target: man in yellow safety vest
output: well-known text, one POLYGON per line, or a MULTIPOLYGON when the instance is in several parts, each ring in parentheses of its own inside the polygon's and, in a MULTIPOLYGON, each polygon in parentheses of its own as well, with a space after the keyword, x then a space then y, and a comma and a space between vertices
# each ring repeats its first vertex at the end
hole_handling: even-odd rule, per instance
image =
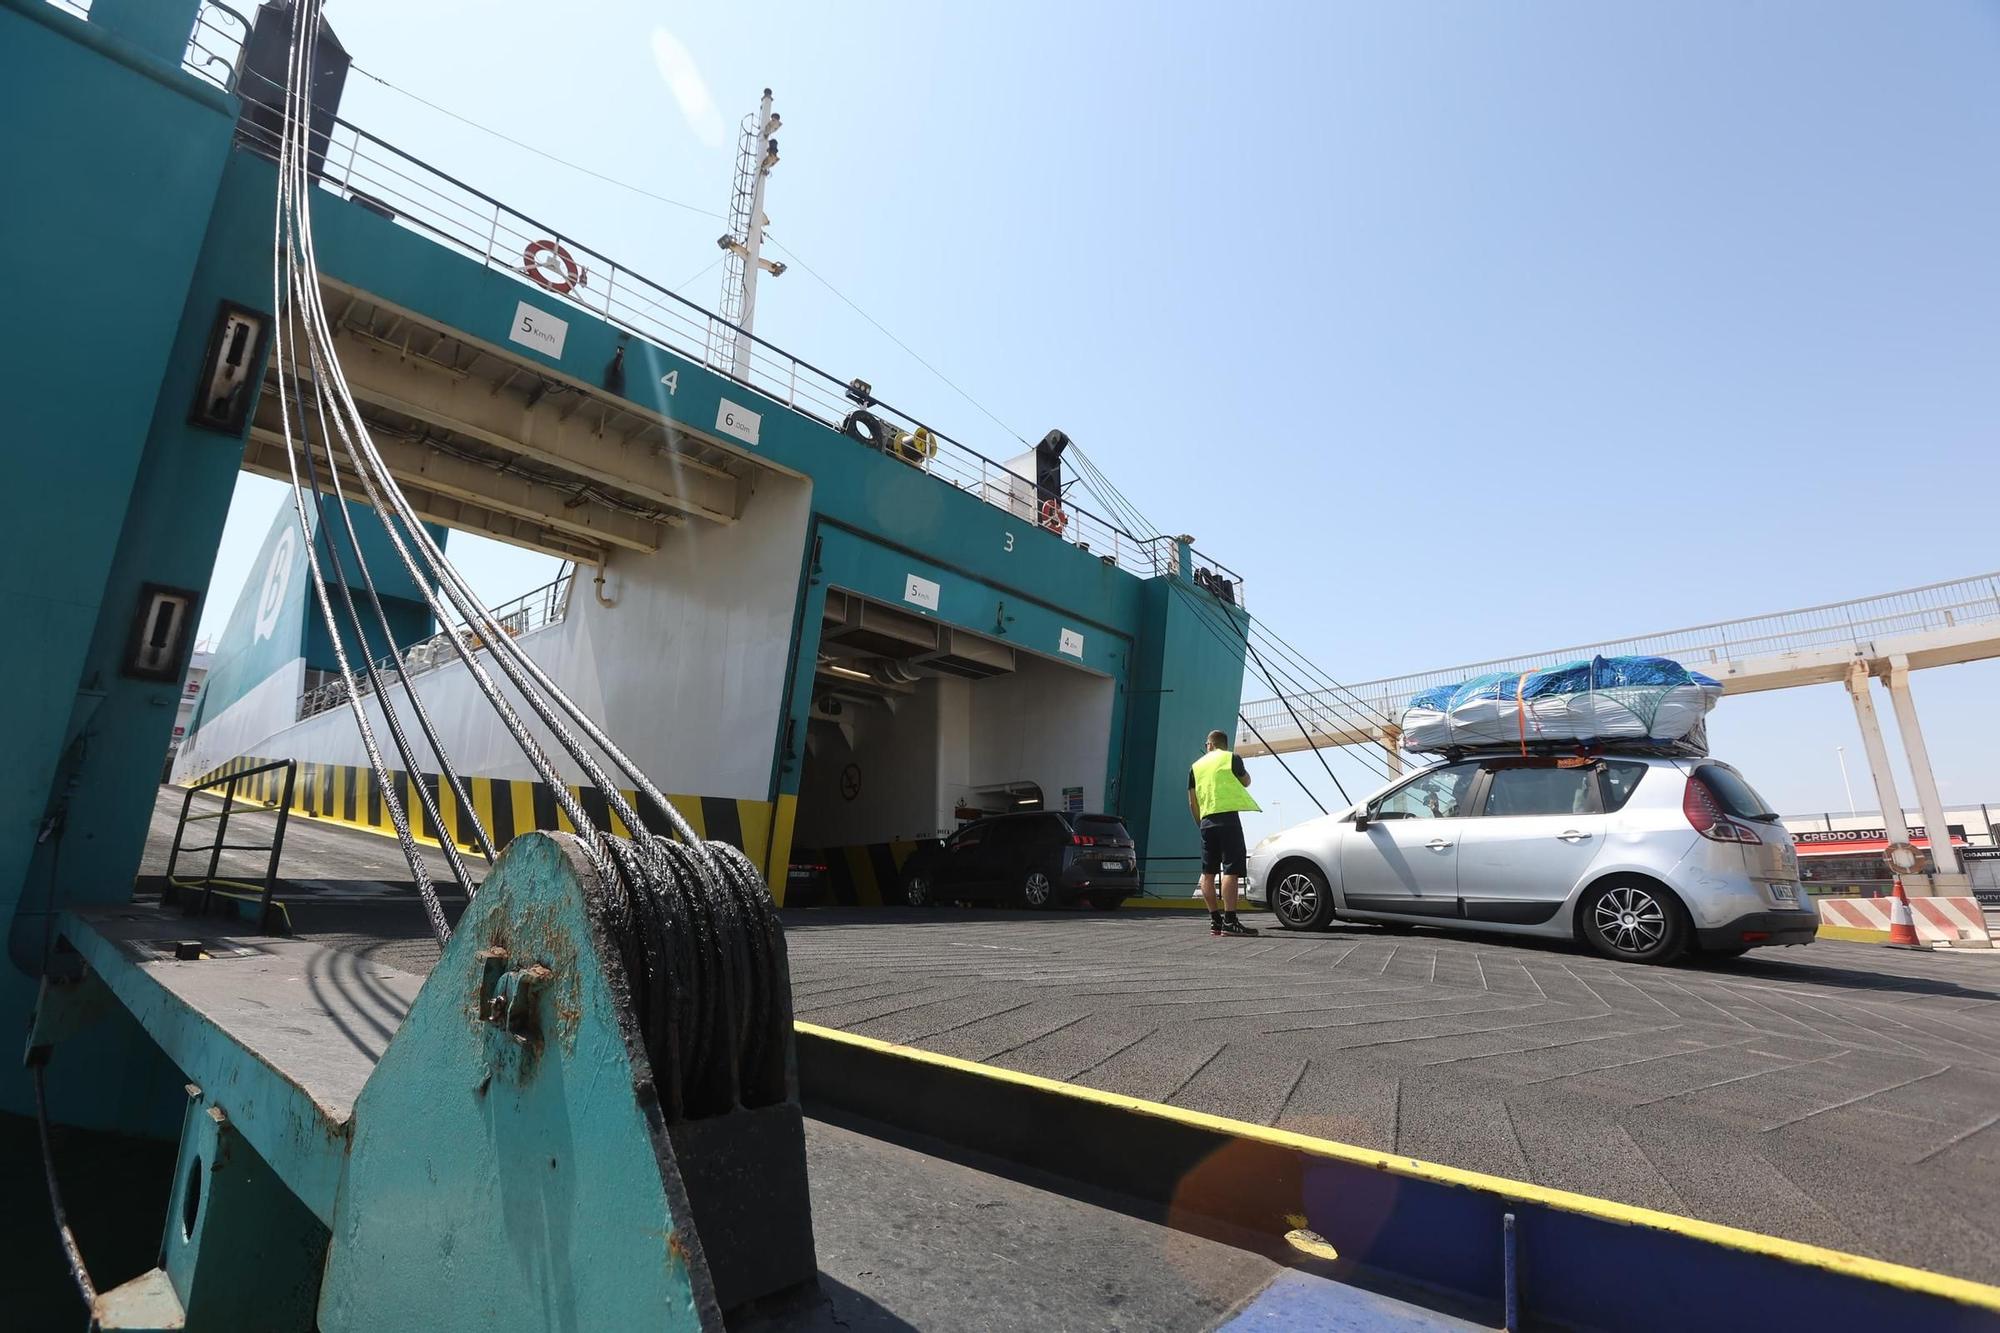
POLYGON ((1199 824, 1202 848, 1200 890, 1210 914, 1213 936, 1254 936, 1260 932, 1239 923, 1236 911, 1239 880, 1245 870, 1246 846, 1239 813, 1261 809, 1247 791, 1250 779, 1243 762, 1228 749, 1229 737, 1219 729, 1207 735, 1204 755, 1191 766, 1187 793, 1190 811, 1199 824), (1216 879, 1220 878, 1221 902, 1218 907, 1216 879))

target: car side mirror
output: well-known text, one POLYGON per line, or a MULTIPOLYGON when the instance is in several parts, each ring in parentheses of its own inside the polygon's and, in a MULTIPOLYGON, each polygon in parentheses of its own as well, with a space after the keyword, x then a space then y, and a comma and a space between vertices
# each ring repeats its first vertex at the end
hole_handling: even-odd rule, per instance
POLYGON ((1370 811, 1365 807, 1355 813, 1353 820, 1354 826, 1357 832, 1364 831, 1370 826, 1371 820, 1370 811))

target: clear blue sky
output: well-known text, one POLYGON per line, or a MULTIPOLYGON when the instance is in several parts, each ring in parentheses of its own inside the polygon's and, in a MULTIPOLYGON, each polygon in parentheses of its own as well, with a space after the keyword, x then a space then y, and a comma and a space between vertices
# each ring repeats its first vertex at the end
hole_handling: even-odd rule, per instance
MULTIPOLYGON (((720 5, 334 2, 328 16, 362 69, 563 158, 708 210, 726 203, 736 122, 768 84, 785 121, 770 197, 771 233, 1022 436, 1066 429, 1162 529, 1185 530, 1248 578, 1251 610, 1347 681, 1827 601, 2000 568, 1992 499, 2000 398, 2000 7, 1975 3, 1338 4, 1203 6, 720 5)), ((356 75, 343 113, 376 133, 706 303, 716 297, 718 220, 640 198, 498 141, 356 75)), ((760 290, 759 333, 1004 457, 1019 445, 797 267, 760 290)), ((1724 701, 1711 737, 1785 811, 1846 808, 1833 746, 1845 743, 1858 805, 1874 805, 1847 696, 1832 686, 1724 701)), ((1922 673, 1917 696, 1946 800, 2000 802, 2000 663, 1922 673)), ((278 489, 246 479, 208 620, 225 613, 278 489)), ((540 581, 547 563, 459 540, 475 579, 496 600, 540 581)), ((1274 766, 1259 762, 1258 790, 1296 820, 1308 803, 1274 766)))

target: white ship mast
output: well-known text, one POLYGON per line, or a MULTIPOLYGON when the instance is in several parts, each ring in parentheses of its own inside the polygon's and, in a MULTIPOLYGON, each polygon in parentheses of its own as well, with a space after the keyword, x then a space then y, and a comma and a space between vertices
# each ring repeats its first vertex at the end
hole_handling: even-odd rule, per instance
POLYGON ((722 321, 711 326, 708 352, 710 361, 740 380, 748 377, 751 331, 754 325, 757 277, 761 269, 775 277, 785 272, 785 264, 761 258, 761 245, 769 219, 764 210, 766 182, 778 159, 778 144, 773 136, 782 122, 772 108, 773 92, 766 88, 757 112, 744 118, 739 141, 739 153, 730 206, 730 232, 717 239, 726 255, 720 310, 722 321))

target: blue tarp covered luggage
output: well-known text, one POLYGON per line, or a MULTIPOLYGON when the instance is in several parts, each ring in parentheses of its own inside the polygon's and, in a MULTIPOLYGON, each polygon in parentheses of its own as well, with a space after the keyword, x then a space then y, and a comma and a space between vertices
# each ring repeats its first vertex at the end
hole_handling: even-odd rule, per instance
POLYGON ((1667 658, 1637 656, 1598 657, 1525 672, 1488 673, 1455 685, 1436 687, 1414 696, 1403 714, 1403 747, 1414 752, 1515 745, 1582 744, 1668 744, 1705 752, 1705 717, 1721 694, 1720 683, 1667 658))

